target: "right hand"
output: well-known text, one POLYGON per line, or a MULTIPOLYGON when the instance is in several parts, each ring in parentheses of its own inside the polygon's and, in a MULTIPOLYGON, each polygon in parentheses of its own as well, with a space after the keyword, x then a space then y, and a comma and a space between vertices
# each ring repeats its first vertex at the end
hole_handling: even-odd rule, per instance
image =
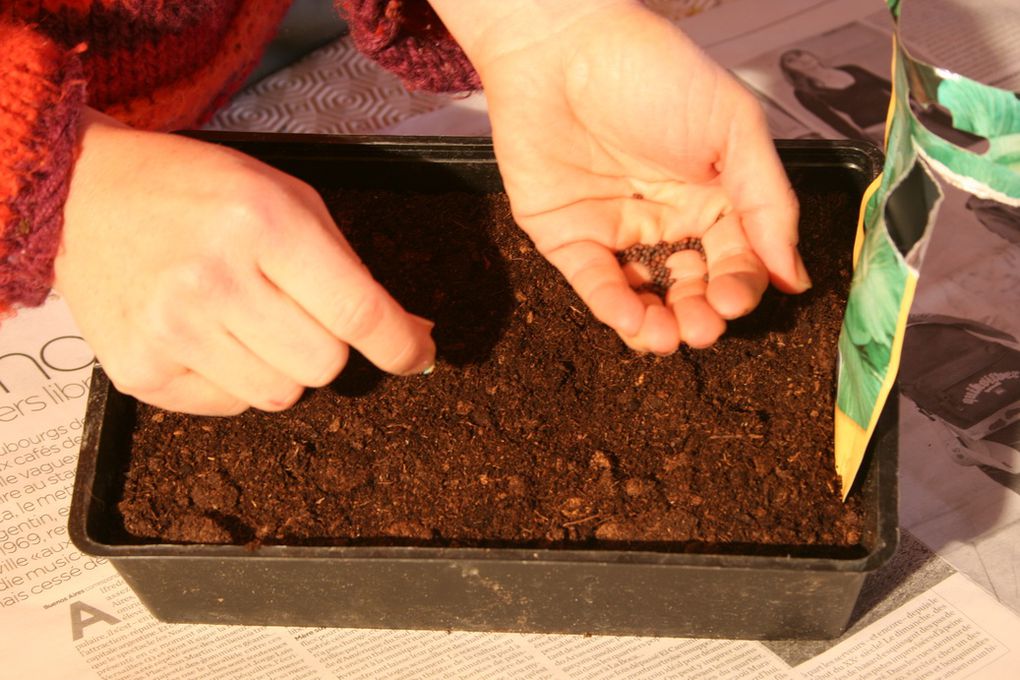
POLYGON ((72 177, 61 243, 55 264, 55 288, 64 296, 83 335, 118 390, 166 409, 213 415, 237 414, 251 406, 265 410, 282 410, 296 402, 305 387, 327 385, 345 366, 351 345, 382 369, 395 374, 420 374, 435 362, 430 322, 408 313, 375 281, 337 229, 319 195, 307 185, 236 151, 186 138, 130 129, 95 111, 85 111, 80 154, 72 177))
POLYGON ((586 0, 470 2, 463 0, 430 0, 475 66, 486 91, 496 156, 516 220, 546 258, 564 275, 597 318, 614 329, 635 350, 669 355, 682 344, 700 349, 714 344, 729 322, 755 309, 770 282, 785 293, 802 293, 811 283, 797 249, 798 203, 773 144, 758 100, 679 29, 637 0, 586 0), (676 254, 669 263, 675 283, 665 297, 634 291, 634 284, 648 279, 621 268, 616 254, 634 245, 690 239, 702 240, 705 258, 690 252, 676 254))

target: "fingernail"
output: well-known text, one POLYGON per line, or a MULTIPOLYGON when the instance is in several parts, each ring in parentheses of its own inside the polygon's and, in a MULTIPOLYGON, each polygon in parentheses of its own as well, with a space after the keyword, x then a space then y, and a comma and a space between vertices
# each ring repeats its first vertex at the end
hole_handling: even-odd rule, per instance
POLYGON ((421 329, 421 334, 416 344, 418 349, 415 360, 408 364, 412 367, 400 373, 405 376, 427 375, 433 371, 436 363, 436 348, 435 343, 431 336, 431 332, 435 325, 433 322, 413 314, 409 314, 411 318, 421 329))
POLYGON ((434 371, 436 363, 435 354, 435 345, 430 341, 427 353, 424 350, 421 355, 422 359, 415 363, 414 367, 401 373, 404 376, 429 375, 434 371))
POLYGON ((434 371, 436 366, 435 359, 435 353, 436 349, 433 341, 431 341, 431 330, 435 327, 435 323, 427 319, 415 315, 414 318, 427 329, 430 339, 430 354, 428 359, 425 363, 425 367, 420 372, 421 375, 429 375, 434 371))
POLYGON ((434 371, 436 363, 436 348, 434 343, 429 336, 419 356, 420 360, 412 370, 408 371, 407 375, 429 375, 434 371))
POLYGON ((811 288, 813 284, 802 260, 798 255, 796 258, 796 270, 799 284, 805 291, 811 288))
POLYGON ((409 315, 417 322, 431 331, 432 328, 434 328, 435 324, 434 322, 419 316, 413 314, 409 315))

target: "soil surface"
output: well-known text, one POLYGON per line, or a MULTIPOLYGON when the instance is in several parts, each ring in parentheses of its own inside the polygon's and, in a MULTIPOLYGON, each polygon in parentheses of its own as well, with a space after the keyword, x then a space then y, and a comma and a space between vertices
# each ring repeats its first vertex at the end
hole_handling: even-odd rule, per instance
POLYGON ((139 405, 120 509, 128 534, 146 541, 258 544, 506 545, 544 547, 634 547, 693 551, 858 546, 863 529, 859 499, 839 500, 832 450, 836 343, 850 276, 856 203, 845 193, 801 183, 801 249, 816 284, 805 295, 789 296, 770 290, 754 314, 731 324, 727 334, 710 350, 683 349, 668 358, 635 354, 599 322, 516 226, 504 195, 417 194, 347 191, 325 197, 343 231, 378 279, 411 311, 434 320, 439 362, 432 375, 400 378, 381 373, 356 353, 334 385, 309 392, 294 408, 276 415, 253 411, 228 419, 186 416, 139 405))

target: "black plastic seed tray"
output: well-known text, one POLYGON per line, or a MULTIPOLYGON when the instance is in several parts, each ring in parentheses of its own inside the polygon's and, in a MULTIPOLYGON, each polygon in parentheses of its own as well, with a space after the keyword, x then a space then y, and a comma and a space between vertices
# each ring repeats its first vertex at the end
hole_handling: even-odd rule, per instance
MULTIPOLYGON (((769 639, 834 638, 846 629, 865 577, 888 560, 897 546, 897 443, 895 398, 890 399, 854 493, 861 494, 867 518, 859 552, 849 558, 798 550, 797 555, 691 554, 680 551, 352 546, 316 547, 151 544, 124 540, 116 507, 128 456, 135 401, 115 390, 98 367, 92 385, 69 523, 71 538, 83 553, 107 557, 156 617, 169 622, 682 636, 769 639)), ((502 189, 490 142, 481 139, 365 138, 225 134, 205 137, 237 148, 325 190, 343 187, 429 191, 450 190, 486 192, 502 189)), ((853 210, 881 165, 881 155, 874 147, 851 142, 801 141, 777 143, 790 176, 804 173, 846 192, 853 210)))

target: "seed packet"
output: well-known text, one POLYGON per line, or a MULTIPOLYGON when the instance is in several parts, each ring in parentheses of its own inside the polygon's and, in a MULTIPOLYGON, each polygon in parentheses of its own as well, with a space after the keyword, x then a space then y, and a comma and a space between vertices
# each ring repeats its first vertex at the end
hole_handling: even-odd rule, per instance
POLYGON ((1015 50, 1014 42, 966 44, 967 36, 1004 21, 1020 27, 1020 8, 995 0, 982 4, 888 0, 896 24, 892 70, 893 89, 886 125, 884 169, 862 198, 854 257, 855 268, 841 335, 835 435, 836 466, 846 495, 852 486, 876 423, 899 375, 900 390, 928 417, 945 423, 954 436, 983 441, 977 458, 987 464, 989 454, 1005 469, 1020 464, 1020 436, 1008 452, 987 442, 1003 429, 1020 435, 1020 343, 1020 272, 1020 94, 1020 74, 992 69, 976 55, 1015 50), (949 12, 959 12, 960 45, 938 45, 933 39, 932 13, 949 26, 949 12), (939 252, 928 262, 931 244, 940 243, 939 252))

